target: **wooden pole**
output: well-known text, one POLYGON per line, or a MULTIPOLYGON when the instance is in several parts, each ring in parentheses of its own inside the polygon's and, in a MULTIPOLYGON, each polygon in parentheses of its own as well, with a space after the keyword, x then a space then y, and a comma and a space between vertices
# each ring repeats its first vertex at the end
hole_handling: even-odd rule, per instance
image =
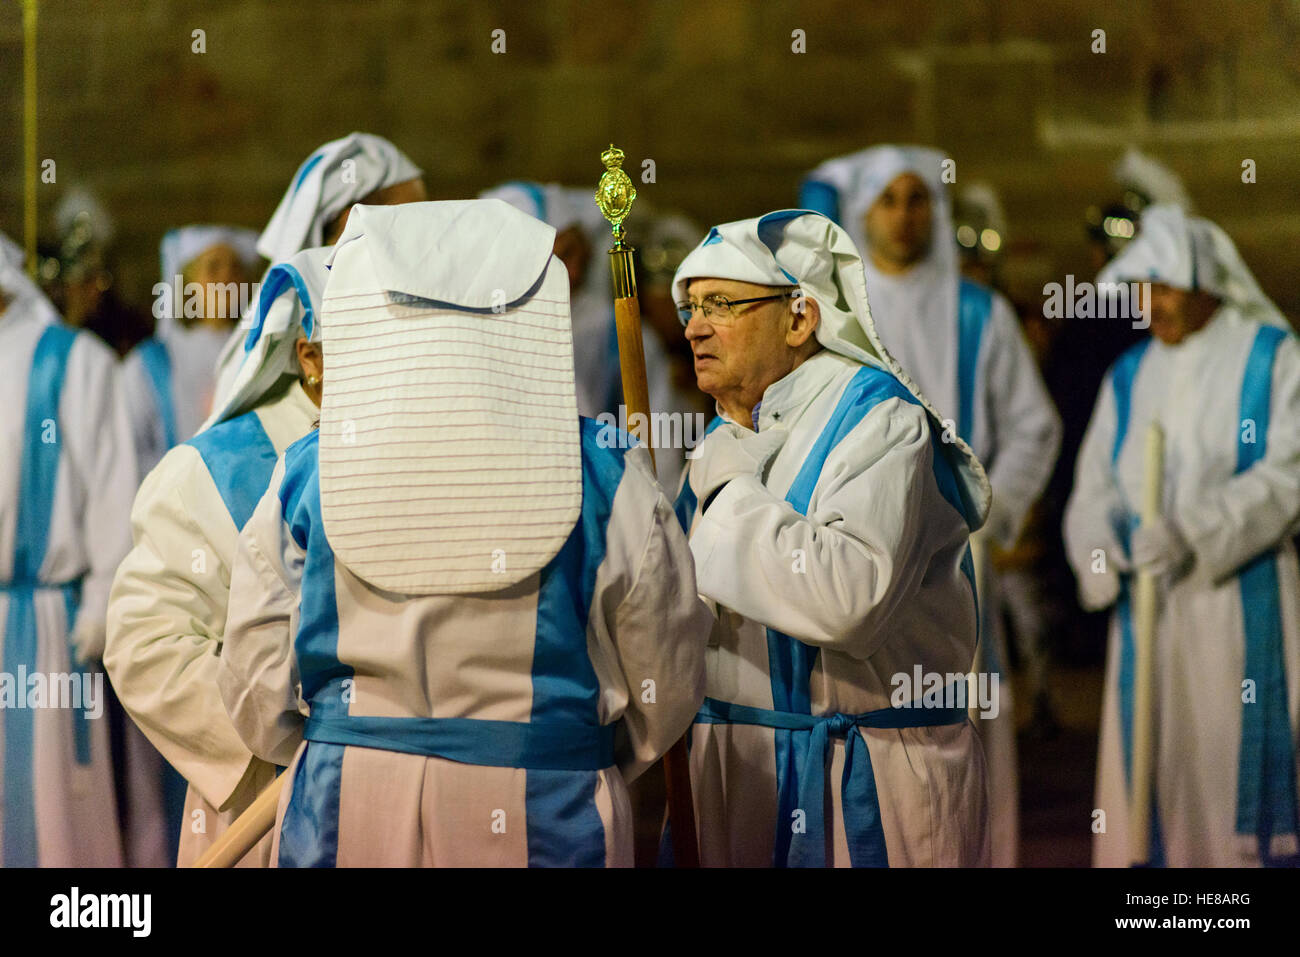
POLYGON ((231 825, 221 836, 192 866, 198 868, 228 868, 234 866, 273 828, 284 781, 289 775, 285 773, 278 776, 231 825))
MULTIPOLYGON (((1140 571, 1136 577, 1134 600, 1134 617, 1136 648, 1133 712, 1133 735, 1130 822, 1130 863, 1144 866, 1149 860, 1152 797, 1154 785, 1154 748, 1155 718, 1153 704, 1154 670, 1154 652, 1157 618, 1157 596, 1155 575, 1140 571)), ((1164 437, 1160 424, 1152 423, 1146 435, 1145 466, 1141 520, 1144 525, 1160 520, 1163 479, 1164 437)))
POLYGON ((981 705, 972 691, 978 687, 979 672, 987 669, 988 654, 987 643, 994 640, 986 610, 986 603, 988 599, 988 572, 989 552, 984 531, 977 531, 969 536, 969 546, 974 574, 978 621, 977 630, 979 641, 973 665, 975 679, 973 683, 968 679, 968 719, 978 725, 981 719, 981 705))
MULTIPOLYGON (((625 155, 612 144, 600 157, 606 169, 597 187, 594 201, 611 224, 615 245, 609 252, 614 300, 614 310, 625 407, 630 430, 649 451, 654 465, 647 378, 632 247, 625 243, 622 222, 627 215, 636 196, 636 190, 621 166, 625 155)), ((689 771, 689 760, 685 735, 671 747, 662 760, 675 866, 694 868, 699 866, 699 852, 689 771)))
POLYGON ((24 40, 23 75, 24 97, 24 242, 27 271, 32 280, 37 278, 37 119, 36 66, 37 15, 38 0, 22 0, 24 40))

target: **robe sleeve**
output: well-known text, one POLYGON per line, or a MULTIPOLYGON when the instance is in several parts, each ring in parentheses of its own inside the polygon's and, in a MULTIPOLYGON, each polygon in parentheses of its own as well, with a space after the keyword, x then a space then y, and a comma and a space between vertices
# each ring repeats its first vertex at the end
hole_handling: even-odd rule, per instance
POLYGON ((89 567, 82 580, 80 607, 74 627, 81 634, 97 634, 92 646, 102 648, 106 632, 106 616, 114 573, 131 546, 131 531, 127 518, 136 484, 136 469, 132 439, 121 396, 116 357, 91 334, 79 335, 70 355, 64 392, 59 404, 68 462, 85 497, 79 525, 89 567))
POLYGON ((216 678, 229 597, 229 570, 226 557, 233 553, 237 531, 197 450, 182 444, 168 453, 141 486, 130 515, 136 545, 119 567, 111 595, 105 664, 125 709, 164 757, 217 809, 226 810, 252 766, 253 756, 237 735, 219 695, 216 678))
POLYGON ((231 608, 216 681, 234 727, 252 752, 265 761, 288 766, 302 740, 305 720, 298 690, 300 679, 292 641, 301 591, 304 552, 294 540, 285 520, 279 493, 284 473, 283 457, 275 468, 269 487, 241 533, 231 573, 231 608))
POLYGON ((990 410, 996 433, 996 448, 988 474, 995 501, 1008 510, 1011 521, 1001 545, 1009 548, 1018 537, 1029 509, 1041 495, 1051 477, 1063 438, 1061 419, 1043 382, 1037 363, 1008 301, 1002 295, 995 295, 990 320, 990 338, 985 379, 991 389, 990 410))
POLYGON ((1128 569, 1128 558, 1118 534, 1119 523, 1126 520, 1127 510, 1122 494, 1116 483, 1111 463, 1111 456, 1117 425, 1117 415, 1112 384, 1112 373, 1108 372, 1103 381, 1076 460, 1074 482, 1064 513, 1063 532, 1066 556, 1076 576, 1080 605, 1087 610, 1098 610, 1110 606, 1119 595, 1119 572, 1128 569), (1094 554, 1102 549, 1102 560, 1094 554))
MULTIPOLYGON (((893 397, 875 406, 834 449, 825 463, 806 517, 768 490, 757 477, 741 477, 726 484, 694 526, 690 542, 702 595, 807 644, 822 646, 865 660, 887 640, 889 616, 916 591, 933 555, 934 523, 944 521, 943 516, 922 512, 927 483, 933 483, 931 437, 923 409, 893 397)), ((948 509, 954 535, 966 527, 955 510, 948 509)))
POLYGON ((671 507, 651 473, 645 450, 633 448, 626 454, 626 470, 614 502, 607 537, 609 551, 598 578, 597 594, 589 624, 589 650, 605 699, 604 714, 622 712, 616 740, 616 761, 626 780, 634 780, 663 755, 689 727, 705 695, 704 652, 715 619, 696 591, 694 557, 671 507))
MULTIPOLYGON (((1195 554, 1198 565, 1214 580, 1221 580, 1261 553, 1276 547, 1293 530, 1300 515, 1300 340, 1288 335, 1279 345, 1274 360, 1265 457, 1217 488, 1205 489, 1193 503, 1183 505, 1174 517, 1195 554)), ((1251 423, 1237 423, 1238 430, 1249 428, 1251 423)))

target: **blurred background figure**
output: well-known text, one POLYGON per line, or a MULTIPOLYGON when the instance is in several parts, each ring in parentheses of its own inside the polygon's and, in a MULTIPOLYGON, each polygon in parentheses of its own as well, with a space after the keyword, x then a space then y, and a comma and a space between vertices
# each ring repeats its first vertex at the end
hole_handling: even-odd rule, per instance
POLYGON ((0 804, 0 866, 120 866, 122 859, 105 697, 108 685, 99 666, 105 639, 105 609, 114 570, 131 545, 126 519, 135 479, 129 428, 118 390, 116 358, 98 339, 62 324, 53 306, 23 271, 23 254, 6 236, 0 237, 0 448, 0 589, 0 653, 5 684, 0 720, 3 736, 3 800, 0 804))
POLYGON ((157 317, 154 335, 139 344, 124 361, 123 378, 142 480, 170 447, 193 436, 211 412, 218 356, 240 317, 240 303, 247 303, 261 261, 256 249, 256 231, 221 225, 194 225, 168 231, 160 245, 161 278, 154 310, 157 317), (177 289, 182 290, 182 300, 174 298, 177 289))
POLYGON ((1109 370, 1079 452, 1074 488, 1065 514, 1064 535, 1084 608, 1112 608, 1094 805, 1106 814, 1106 827, 1093 835, 1093 864, 1125 867, 1130 860, 1129 799, 1133 767, 1135 626, 1130 600, 1133 573, 1144 570, 1157 577, 1159 597, 1154 653, 1151 725, 1154 745, 1150 861, 1156 865, 1210 867, 1297 864, 1297 674, 1300 670, 1300 573, 1290 535, 1300 520, 1300 346, 1283 316, 1259 287, 1228 235, 1208 220, 1188 216, 1179 206, 1156 204, 1144 210, 1138 235, 1102 272, 1109 282, 1150 282, 1150 335, 1125 352, 1109 370), (1137 519, 1146 479, 1146 434, 1152 422, 1161 424, 1165 437, 1161 516, 1152 523, 1137 519))
POLYGON ((108 211, 90 191, 75 186, 65 194, 54 209, 55 239, 42 244, 38 263, 38 278, 43 288, 67 324, 96 334, 120 356, 126 355, 136 344, 149 335, 150 325, 146 314, 123 300, 118 293, 113 257, 116 228, 108 211))
MULTIPOLYGON (((1019 536, 1007 548, 992 542, 989 554, 996 574, 990 581, 998 588, 997 603, 1009 624, 1018 668, 1017 691, 1033 707, 1025 733, 1045 740, 1054 736, 1060 727, 1052 705, 1048 678, 1051 650, 1047 636, 1065 613, 1050 591, 1048 565, 1051 543, 1057 536, 1046 498, 1040 498, 1028 510, 1019 536)), ((1011 304, 1040 372, 1052 347, 1057 330, 1041 311, 1018 299, 1002 282, 1000 269, 1009 241, 1006 215, 995 188, 988 182, 975 182, 955 191, 953 218, 963 276, 997 289, 1011 304)))
MULTIPOLYGON (((154 306, 155 334, 138 344, 124 360, 121 377, 123 394, 135 444, 138 484, 172 446, 193 436, 210 412, 219 353, 236 324, 260 267, 255 231, 220 225, 195 225, 168 231, 160 245, 161 277, 154 306)), ((124 740, 120 758, 126 780, 119 796, 123 814, 126 857, 130 866, 172 866, 176 860, 186 792, 186 780, 165 761, 132 720, 116 723, 124 740)))
POLYGON ((1089 206, 1086 215, 1086 229, 1093 268, 1098 271, 1113 258, 1135 237, 1143 210, 1153 204, 1174 204, 1191 213, 1191 201, 1180 178, 1167 166, 1154 157, 1131 145, 1113 167, 1113 177, 1120 195, 1101 206, 1089 206))
MULTIPOLYGON (((987 470, 994 495, 988 519, 980 533, 982 543, 1008 548, 1020 534, 1029 508, 1046 488, 1060 444, 1060 421, 1009 301, 988 287, 961 277, 956 233, 946 181, 955 165, 943 152, 925 147, 884 145, 827 161, 812 172, 802 185, 801 206, 839 217, 863 255, 870 308, 882 341, 944 416, 947 442, 958 436, 968 442, 987 470)), ((999 675, 999 712, 980 723, 989 769, 993 865, 1016 866, 1018 850, 1018 794, 1014 698, 994 575, 990 567, 980 602, 982 628, 973 671, 999 675)))

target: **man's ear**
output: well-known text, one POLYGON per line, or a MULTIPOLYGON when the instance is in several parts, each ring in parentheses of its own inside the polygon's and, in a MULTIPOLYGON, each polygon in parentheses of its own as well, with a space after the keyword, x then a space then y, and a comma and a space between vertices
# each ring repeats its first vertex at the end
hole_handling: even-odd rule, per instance
POLYGON ((789 329, 786 334, 786 344, 794 348, 800 348, 813 338, 820 321, 819 304, 809 296, 801 295, 792 298, 790 308, 791 320, 789 329))

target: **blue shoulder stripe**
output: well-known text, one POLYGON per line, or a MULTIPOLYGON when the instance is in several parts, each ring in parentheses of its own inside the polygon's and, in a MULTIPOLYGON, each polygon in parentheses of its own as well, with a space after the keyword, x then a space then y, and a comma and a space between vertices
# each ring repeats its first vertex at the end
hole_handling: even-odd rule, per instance
POLYGON ((254 410, 232 419, 220 423, 190 439, 187 443, 199 452, 236 527, 240 530, 252 514, 258 502, 267 489, 278 455, 254 410))

